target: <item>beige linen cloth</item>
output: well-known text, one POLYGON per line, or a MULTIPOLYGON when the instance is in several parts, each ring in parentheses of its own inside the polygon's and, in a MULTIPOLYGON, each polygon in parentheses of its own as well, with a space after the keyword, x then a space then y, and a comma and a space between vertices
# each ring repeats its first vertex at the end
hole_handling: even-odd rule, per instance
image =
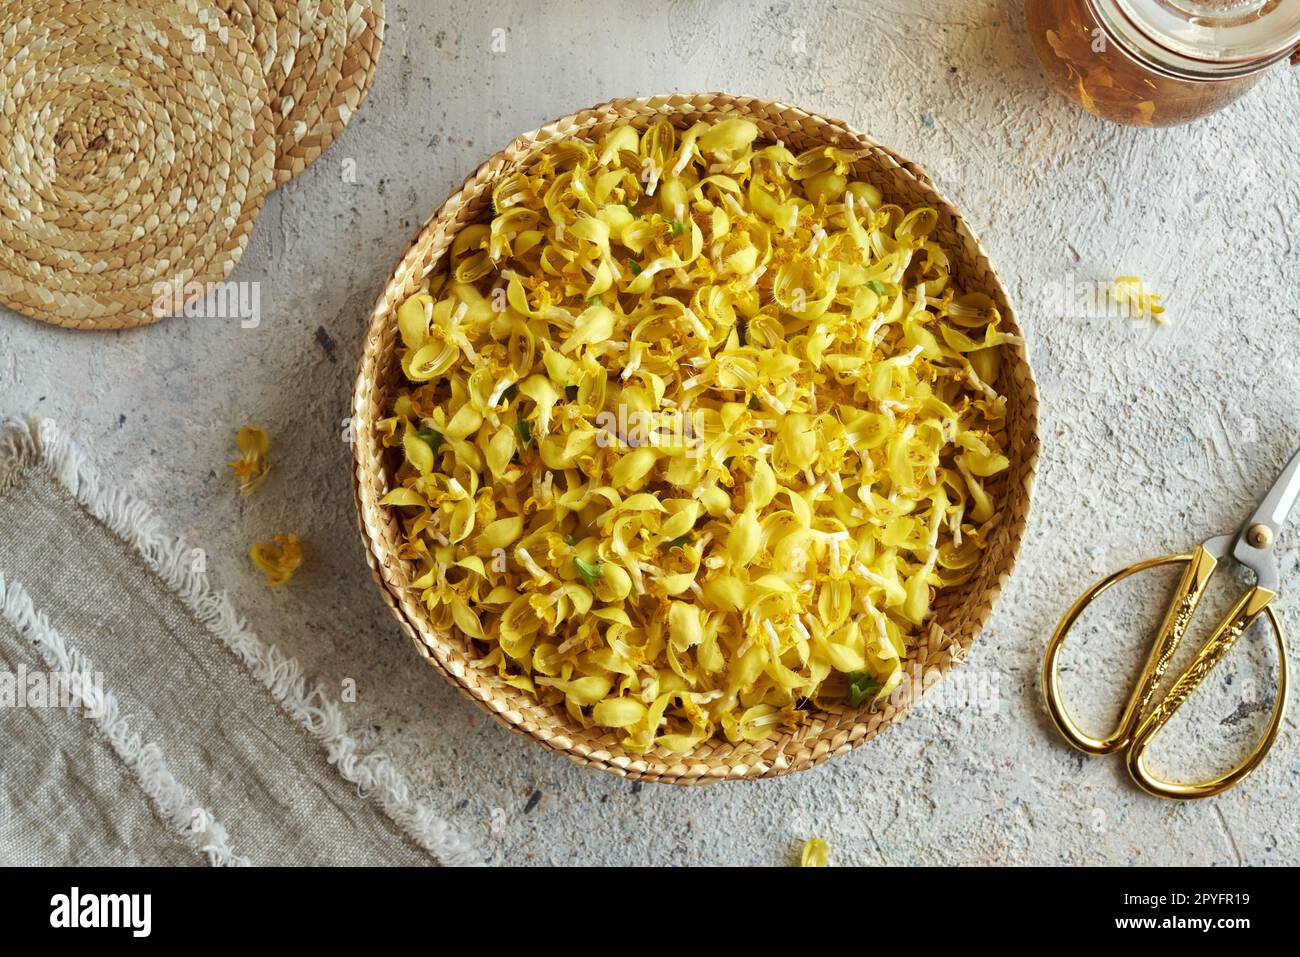
POLYGON ((0 692, 0 865, 246 865, 475 864, 483 858, 425 802, 417 797, 408 779, 380 753, 364 753, 348 732, 340 708, 302 674, 300 666, 252 633, 222 592, 213 589, 189 545, 167 534, 149 508, 103 478, 53 423, 0 419, 0 679, 9 674, 9 699, 0 692), (39 706, 38 696, 13 692, 19 676, 61 675, 73 707, 39 706))

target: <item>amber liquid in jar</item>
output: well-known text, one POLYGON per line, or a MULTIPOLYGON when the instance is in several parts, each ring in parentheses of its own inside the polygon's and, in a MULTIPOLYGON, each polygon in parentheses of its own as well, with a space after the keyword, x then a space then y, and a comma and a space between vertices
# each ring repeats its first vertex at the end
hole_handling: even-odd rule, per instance
POLYGON ((1144 66, 1120 49, 1095 18, 1086 0, 1026 0, 1027 25, 1033 46, 1052 82, 1089 113, 1112 121, 1146 127, 1174 125, 1184 123, 1220 109, 1238 98, 1258 80, 1256 75, 1220 80, 1187 80, 1170 77, 1144 66))

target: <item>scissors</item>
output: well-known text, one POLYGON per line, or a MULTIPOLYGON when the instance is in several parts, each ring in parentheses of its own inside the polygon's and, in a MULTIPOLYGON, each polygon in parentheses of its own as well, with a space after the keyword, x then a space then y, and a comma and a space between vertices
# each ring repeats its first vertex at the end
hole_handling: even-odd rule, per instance
POLYGON ((1048 643, 1043 662, 1043 688, 1047 708, 1058 730, 1072 746, 1092 756, 1124 751, 1129 775, 1145 791, 1158 797, 1181 800, 1209 797, 1232 788, 1255 769, 1275 741, 1284 717, 1289 686, 1286 641, 1271 603, 1278 595, 1279 573, 1273 547, 1281 527, 1300 496, 1300 455, 1297 451, 1246 523, 1234 534, 1210 538, 1189 554, 1169 555, 1137 563, 1112 574, 1093 585, 1066 612, 1048 643), (1179 784, 1153 777, 1145 762, 1147 746, 1240 637, 1262 615, 1267 618, 1275 637, 1279 666, 1276 700, 1266 732, 1242 763, 1221 776, 1200 784, 1179 784), (1087 606, 1113 585, 1141 571, 1180 563, 1186 566, 1116 729, 1099 739, 1082 732, 1066 711, 1060 697, 1058 662, 1066 634, 1087 606), (1232 606, 1164 697, 1151 707, 1157 689, 1219 562, 1228 557, 1254 572, 1255 582, 1232 606))

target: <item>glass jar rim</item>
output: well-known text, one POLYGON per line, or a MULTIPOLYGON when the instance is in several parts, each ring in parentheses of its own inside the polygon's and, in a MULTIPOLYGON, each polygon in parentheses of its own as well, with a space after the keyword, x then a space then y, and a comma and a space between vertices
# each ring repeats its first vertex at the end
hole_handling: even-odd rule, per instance
POLYGON ((1087 0, 1088 6, 1109 35, 1126 53, 1156 70, 1181 79, 1204 80, 1229 79, 1254 74, 1292 55, 1300 46, 1300 0, 1260 0, 1254 3, 1207 4, 1196 0, 1087 0))

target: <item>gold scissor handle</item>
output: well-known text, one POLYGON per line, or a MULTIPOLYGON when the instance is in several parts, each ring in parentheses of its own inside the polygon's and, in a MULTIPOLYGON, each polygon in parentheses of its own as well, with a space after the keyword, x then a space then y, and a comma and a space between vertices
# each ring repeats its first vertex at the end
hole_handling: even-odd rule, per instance
POLYGON ((1048 644, 1043 664, 1043 688, 1047 709, 1058 729, 1071 745, 1093 756, 1127 749, 1127 767, 1135 782, 1150 794, 1171 799, 1198 798, 1220 793, 1239 782, 1256 767, 1276 738, 1283 719, 1288 688, 1287 656, 1284 637, 1277 619, 1269 604, 1276 596, 1271 590, 1255 586, 1239 599, 1198 652, 1193 662, 1151 712, 1143 717, 1218 563, 1214 556, 1201 545, 1190 554, 1161 557, 1129 566, 1095 583, 1065 614, 1048 644), (1150 742, 1217 663, 1262 613, 1268 616, 1277 644, 1280 674, 1274 711, 1265 735, 1242 764, 1223 775, 1203 784, 1183 785, 1163 781, 1149 774, 1143 759, 1150 742), (1183 561, 1187 565, 1116 729, 1104 738, 1094 738, 1081 730, 1065 709, 1060 697, 1058 663, 1066 634, 1088 605, 1113 585, 1141 571, 1183 561))
POLYGON ((1217 563, 1216 559, 1199 544, 1192 554, 1165 556, 1138 563, 1116 572, 1096 583, 1073 604, 1059 623, 1048 644, 1044 659, 1042 680, 1047 709, 1060 733, 1077 749, 1093 755, 1108 754, 1126 747, 1132 739, 1140 718, 1183 636, 1217 563), (1066 635, 1085 608, 1112 586, 1134 574, 1164 565, 1185 562, 1189 565, 1185 570, 1117 727, 1104 738, 1092 737, 1080 729, 1065 709, 1060 697, 1058 663, 1066 635))
POLYGON ((1254 586, 1240 598, 1200 649, 1192 662, 1174 683, 1169 692, 1139 724, 1127 753, 1127 768, 1134 781, 1151 795, 1178 800, 1194 799, 1219 794, 1240 782, 1259 764, 1277 737, 1284 717, 1288 690, 1288 666, 1285 639, 1276 615, 1270 605, 1276 594, 1268 589, 1254 586), (1151 741, 1196 688, 1261 614, 1266 614, 1274 634, 1279 663, 1279 679, 1273 711, 1266 732, 1243 762, 1224 774, 1208 782, 1187 785, 1163 781, 1151 775, 1144 763, 1145 753, 1151 741))

